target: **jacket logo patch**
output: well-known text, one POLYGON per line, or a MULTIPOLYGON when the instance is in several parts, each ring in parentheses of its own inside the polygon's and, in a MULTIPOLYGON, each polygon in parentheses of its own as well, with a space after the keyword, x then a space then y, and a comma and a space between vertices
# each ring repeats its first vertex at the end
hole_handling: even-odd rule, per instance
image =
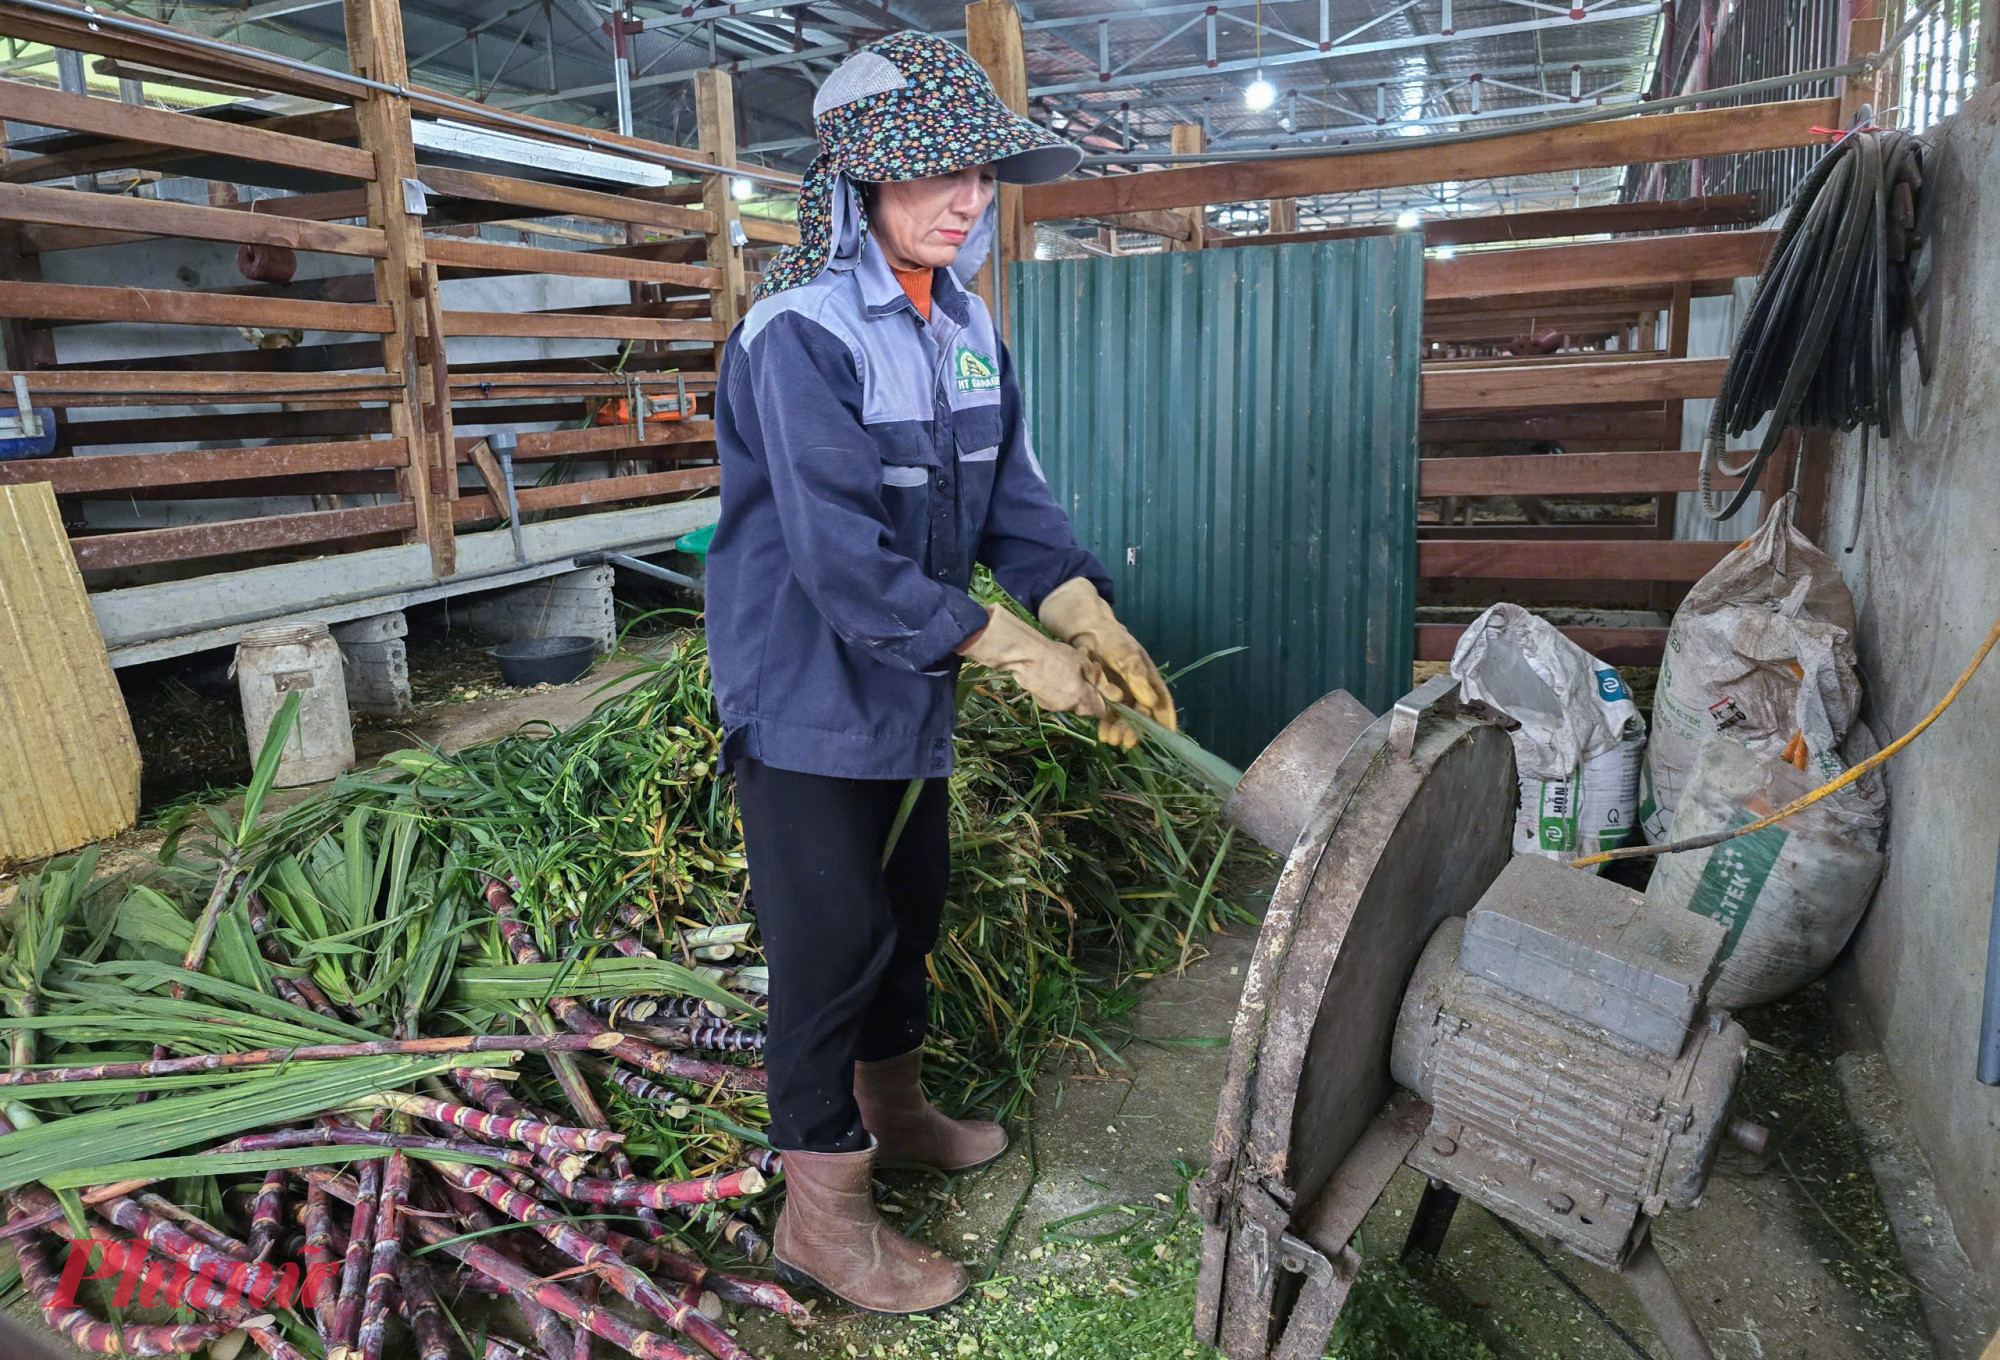
POLYGON ((958 392, 967 392, 995 390, 1001 385, 998 366, 992 359, 964 346, 960 346, 953 357, 958 392))

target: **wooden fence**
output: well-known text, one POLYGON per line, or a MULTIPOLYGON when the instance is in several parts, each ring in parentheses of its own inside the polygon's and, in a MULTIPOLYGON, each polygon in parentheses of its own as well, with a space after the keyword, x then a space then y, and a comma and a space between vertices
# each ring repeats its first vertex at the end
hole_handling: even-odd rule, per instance
POLYGON ((558 425, 520 436, 516 457, 534 470, 558 458, 605 464, 591 480, 548 479, 517 492, 522 512, 570 512, 700 492, 717 484, 712 435, 713 359, 754 280, 755 251, 796 236, 788 225, 743 219, 751 259, 736 232, 734 107, 727 73, 700 73, 701 147, 678 148, 506 114, 410 85, 395 0, 345 0, 351 78, 240 48, 221 54, 167 27, 120 18, 117 26, 0 2, 0 34, 206 80, 336 105, 310 114, 244 117, 244 104, 197 115, 0 79, 0 118, 70 132, 0 166, 0 339, 36 404, 58 411, 55 456, 0 463, 0 483, 50 481, 63 501, 78 565, 91 572, 202 560, 200 571, 285 556, 424 541, 438 577, 454 573, 456 534, 507 514, 484 447, 459 428, 558 425), (168 237, 365 262, 360 271, 265 283, 179 289, 43 281, 56 253, 168 237), (528 139, 552 154, 587 146, 694 177, 693 185, 598 189, 419 162, 412 122, 438 116, 528 139), (281 347, 218 351, 197 342, 167 357, 57 363, 56 328, 103 322, 242 329, 248 338, 278 335, 281 347), (534 275, 624 281, 627 301, 572 310, 447 310, 441 283, 534 275), (90 527, 90 502, 312 497, 312 510, 106 533, 90 527), (613 354, 494 363, 454 362, 452 341, 465 336, 602 340, 613 354), (108 175, 130 187, 173 174, 210 181, 208 204, 88 190, 108 175), (478 224, 504 222, 527 236, 561 218, 555 234, 596 238, 573 250, 478 239, 478 224), (93 454, 92 449, 167 444, 166 452, 93 454), (155 408, 122 419, 100 407, 155 408), (656 419, 631 417, 659 402, 656 419))

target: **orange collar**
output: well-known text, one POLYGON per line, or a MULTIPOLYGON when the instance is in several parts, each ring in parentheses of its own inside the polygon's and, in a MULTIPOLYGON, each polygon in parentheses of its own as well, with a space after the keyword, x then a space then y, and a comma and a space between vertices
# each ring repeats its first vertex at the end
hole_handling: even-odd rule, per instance
POLYGON ((914 270, 893 269, 894 274, 903 290, 915 307, 919 314, 926 322, 930 321, 934 271, 928 267, 914 270))

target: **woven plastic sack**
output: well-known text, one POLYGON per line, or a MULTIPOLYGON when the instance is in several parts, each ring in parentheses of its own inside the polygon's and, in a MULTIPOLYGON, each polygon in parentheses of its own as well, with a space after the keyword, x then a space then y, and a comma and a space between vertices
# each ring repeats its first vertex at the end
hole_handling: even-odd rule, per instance
POLYGON ((1618 846, 1631 836, 1636 817, 1640 768, 1647 730, 1618 671, 1578 647, 1550 624, 1513 604, 1490 607, 1462 635, 1451 663, 1451 675, 1460 682, 1462 698, 1496 712, 1509 722, 1520 787, 1513 846, 1516 853, 1562 858, 1618 846))
POLYGON ((1855 613, 1851 595, 1834 562, 1791 524, 1796 495, 1789 493, 1778 501, 1758 532, 1697 582, 1673 617, 1654 700, 1653 729, 1642 772, 1640 819, 1648 840, 1658 843, 1685 835, 1674 816, 1698 754, 1711 737, 1725 737, 1758 752, 1778 756, 1797 738, 1804 743, 1807 773, 1822 783, 1846 768, 1838 750, 1853 723, 1861 698, 1853 640, 1855 613))
MULTIPOLYGON (((1787 995, 1823 973, 1844 946, 1872 897, 1884 861, 1879 849, 1884 810, 1879 785, 1868 777, 1777 825, 1701 850, 1661 856, 1647 890, 1647 898, 1707 915, 1727 926, 1723 962, 1708 1003, 1725 1008, 1759 1004, 1787 995)), ((1701 747, 1674 821, 1677 837, 1688 838, 1728 830, 1768 814, 1826 782, 1818 776, 1719 736, 1701 747)), ((1874 746, 1864 726, 1856 731, 1854 745, 1874 746)))

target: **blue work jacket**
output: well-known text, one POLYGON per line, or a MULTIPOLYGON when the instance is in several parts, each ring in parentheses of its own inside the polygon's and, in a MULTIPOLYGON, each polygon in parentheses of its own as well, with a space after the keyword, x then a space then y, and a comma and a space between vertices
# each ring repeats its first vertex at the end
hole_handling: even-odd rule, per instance
POLYGON ((871 238, 811 282, 759 300, 731 337, 719 367, 715 425, 721 473, 721 518, 707 557, 706 614, 714 690, 726 734, 724 759, 750 758, 783 770, 852 778, 903 779, 949 774, 958 646, 985 626, 988 614, 968 594, 975 563, 987 564, 1004 590, 1033 610, 1052 589, 1075 576, 1089 577, 1108 600, 1111 583, 1099 561, 1079 545, 1031 450, 1013 368, 982 300, 962 288, 952 269, 935 270, 931 317, 924 321, 871 238))

